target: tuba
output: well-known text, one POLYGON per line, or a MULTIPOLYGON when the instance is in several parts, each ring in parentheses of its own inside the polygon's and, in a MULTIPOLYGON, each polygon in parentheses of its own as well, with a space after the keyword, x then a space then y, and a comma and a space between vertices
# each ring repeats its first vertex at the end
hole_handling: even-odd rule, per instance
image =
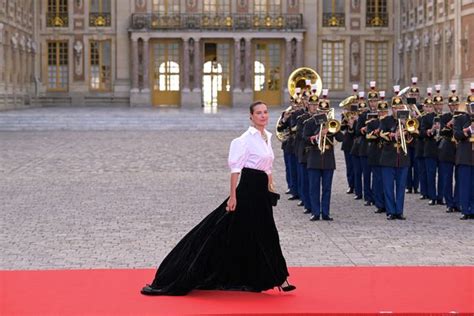
MULTIPOLYGON (((306 80, 310 80, 312 84, 316 84, 317 88, 315 94, 319 96, 322 90, 322 82, 321 78, 318 73, 314 70, 310 68, 306 67, 298 68, 291 73, 288 79, 288 91, 290 96, 294 96, 296 87, 300 87, 302 91, 307 87, 306 80)), ((277 121, 276 126, 276 135, 277 139, 283 142, 287 140, 289 136, 289 131, 283 132, 278 131, 278 127, 280 126, 280 121, 283 116, 282 114, 277 121)), ((294 111, 293 106, 288 106, 282 113, 286 113, 294 111)))

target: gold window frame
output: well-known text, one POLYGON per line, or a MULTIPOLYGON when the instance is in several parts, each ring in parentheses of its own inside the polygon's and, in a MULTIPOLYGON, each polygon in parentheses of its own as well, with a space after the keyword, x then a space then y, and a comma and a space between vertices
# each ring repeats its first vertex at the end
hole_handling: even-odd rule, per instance
POLYGON ((112 84, 112 43, 110 39, 106 40, 89 40, 89 90, 97 92, 110 92, 112 84), (98 66, 98 88, 94 87, 92 81, 94 77, 93 74, 93 66, 98 66), (105 54, 106 49, 105 45, 109 45, 108 65, 106 63, 107 60, 105 54), (95 44, 98 44, 97 52, 98 53, 92 51, 95 44), (93 62, 97 62, 97 65, 93 65, 93 62), (97 54, 97 57, 92 55, 97 54), (108 69, 104 68, 108 67, 108 69))

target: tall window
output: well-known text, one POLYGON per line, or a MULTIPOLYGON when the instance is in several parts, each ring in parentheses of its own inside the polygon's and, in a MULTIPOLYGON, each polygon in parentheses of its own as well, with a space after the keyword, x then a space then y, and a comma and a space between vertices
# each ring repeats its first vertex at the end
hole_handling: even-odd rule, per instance
POLYGON ((231 0, 204 0, 203 7, 203 12, 206 14, 225 14, 231 12, 230 1, 231 0))
POLYGON ((345 24, 344 10, 345 2, 344 0, 323 0, 323 27, 343 27, 345 24))
POLYGON ((111 43, 109 39, 105 41, 90 41, 90 90, 109 91, 111 88, 111 43))
POLYGON ((158 43, 153 47, 155 59, 154 82, 154 90, 163 91, 179 91, 180 85, 179 47, 179 43, 158 43))
POLYGON ((254 3, 254 13, 260 15, 277 15, 281 14, 281 0, 255 0, 254 3))
POLYGON ((387 2, 387 0, 367 0, 366 27, 387 27, 388 25, 387 2))
POLYGON ((48 27, 68 27, 68 0, 48 0, 47 9, 47 19, 46 23, 48 27))
POLYGON ((91 0, 90 2, 89 25, 97 27, 106 27, 111 26, 111 0, 91 0))
POLYGON ((68 42, 62 41, 58 41, 54 42, 47 42, 48 52, 48 90, 53 91, 66 91, 68 86, 68 42))
POLYGON ((365 65, 366 81, 371 80, 375 80, 377 84, 380 89, 386 89, 387 87, 388 78, 387 78, 389 69, 388 68, 388 42, 375 42, 367 41, 365 49, 365 65))
POLYGON ((153 0, 152 5, 152 11, 156 13, 159 13, 164 15, 168 15, 179 14, 180 12, 180 0, 153 0))
POLYGON ((264 90, 274 91, 279 90, 281 82, 280 75, 280 66, 281 60, 280 55, 281 53, 279 44, 272 44, 260 43, 256 45, 254 69, 254 91, 266 91, 264 90))
POLYGON ((329 89, 334 90, 342 90, 344 87, 344 41, 323 41, 322 49, 323 51, 322 58, 323 72, 323 76, 325 84, 327 84, 329 89))

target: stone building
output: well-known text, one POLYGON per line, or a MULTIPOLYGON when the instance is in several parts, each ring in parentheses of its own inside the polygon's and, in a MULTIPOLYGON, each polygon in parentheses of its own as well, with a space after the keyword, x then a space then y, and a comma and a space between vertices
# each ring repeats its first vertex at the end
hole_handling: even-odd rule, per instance
POLYGON ((246 106, 253 100, 261 99, 272 105, 285 104, 288 97, 287 77, 295 69, 302 66, 312 67, 321 75, 324 87, 329 88, 331 97, 340 99, 351 93, 351 83, 358 83, 366 89, 370 80, 376 80, 379 89, 390 90, 394 83, 408 85, 411 76, 418 76, 421 86, 441 83, 446 91, 449 83, 456 83, 461 91, 466 92, 474 76, 473 30, 474 26, 474 0, 188 0, 0 0, 0 109, 57 104, 75 105, 123 104, 133 106, 168 106, 188 108, 201 108, 212 113, 217 107, 246 106))

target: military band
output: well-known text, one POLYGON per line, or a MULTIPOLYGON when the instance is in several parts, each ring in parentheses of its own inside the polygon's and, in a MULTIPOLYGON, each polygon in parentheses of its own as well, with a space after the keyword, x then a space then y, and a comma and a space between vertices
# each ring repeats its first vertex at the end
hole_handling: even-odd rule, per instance
POLYGON ((420 193, 420 199, 428 199, 428 205, 445 205, 447 213, 462 212, 461 220, 474 219, 474 83, 471 83, 471 93, 464 102, 456 93, 456 85, 450 85, 451 94, 444 98, 439 85, 435 86, 436 93, 432 95, 432 89, 428 87, 426 97, 422 98, 417 83, 417 78, 412 78, 411 86, 400 90, 400 86, 394 86, 393 95, 390 102, 385 100, 385 92, 377 90, 375 81, 370 82, 366 100, 364 91, 359 91, 359 84, 353 84, 354 94, 347 97, 339 105, 343 110, 339 121, 335 117, 335 109, 329 98, 327 89, 322 89, 320 78, 316 73, 317 81, 307 77, 296 78, 293 86, 289 88, 291 94, 290 105, 281 115, 277 125, 277 137, 281 140, 285 163, 289 200, 298 200, 298 205, 304 207, 303 213, 310 214, 310 221, 332 220, 331 207, 332 181, 336 167, 335 150, 339 142, 344 155, 345 171, 347 185, 346 194, 354 194, 354 200, 364 200, 364 206, 375 206, 375 213, 385 213, 388 220, 405 220, 405 193, 420 193))

